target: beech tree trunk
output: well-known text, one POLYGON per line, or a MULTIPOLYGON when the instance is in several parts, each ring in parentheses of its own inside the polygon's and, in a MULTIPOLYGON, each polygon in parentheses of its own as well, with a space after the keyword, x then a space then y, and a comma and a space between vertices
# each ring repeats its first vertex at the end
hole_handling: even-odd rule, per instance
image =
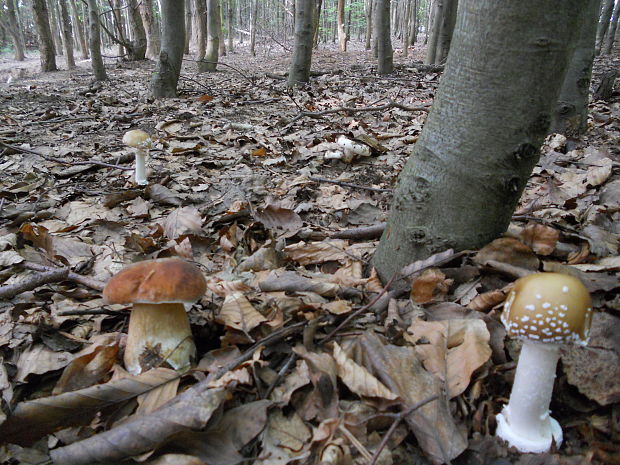
POLYGON ((234 50, 233 16, 234 12, 232 0, 227 0, 227 31, 228 49, 231 54, 234 50))
POLYGON ((113 11, 114 23, 118 37, 119 41, 117 44, 118 56, 123 57, 129 52, 127 48, 122 43, 127 41, 125 32, 124 31, 124 19, 121 10, 122 6, 120 0, 113 0, 113 11))
POLYGON ((293 87, 301 83, 305 83, 309 81, 311 65, 314 36, 314 19, 316 12, 315 2, 306 0, 297 0, 295 11, 295 42, 293 55, 288 77, 288 86, 293 87))
POLYGON ((372 21, 373 4, 373 0, 366 0, 365 3, 366 28, 365 41, 365 50, 371 50, 372 29, 373 19, 372 21))
POLYGON ((147 47, 145 55, 148 59, 155 60, 159 55, 161 44, 160 30, 159 25, 154 15, 153 8, 153 0, 142 0, 140 3, 140 10, 147 38, 147 47))
POLYGON ((196 59, 198 63, 199 70, 201 66, 201 61, 205 59, 207 35, 207 9, 205 0, 193 0, 193 4, 195 24, 194 25, 197 51, 196 55, 196 59))
POLYGON ((46 1, 44 0, 32 0, 32 4, 33 12, 39 38, 39 46, 41 69, 42 72, 48 72, 57 70, 52 34, 49 21, 49 16, 46 1))
POLYGON ((129 23, 132 34, 131 45, 129 52, 130 52, 129 60, 144 60, 146 55, 147 43, 146 33, 140 12, 139 5, 139 0, 128 0, 128 11, 129 23))
POLYGON ((217 64, 219 56, 219 44, 220 40, 217 15, 219 14, 218 1, 220 0, 207 0, 207 43, 205 61, 199 63, 199 72, 213 72, 217 70, 217 64))
POLYGON ((436 56, 437 49, 444 12, 444 4, 445 0, 434 0, 433 4, 432 13, 429 19, 429 23, 427 33, 429 36, 426 56, 424 62, 426 64, 433 64, 437 63, 436 56))
POLYGON ((410 40, 410 32, 411 10, 411 0, 406 0, 406 2, 402 26, 403 31, 403 57, 408 57, 409 48, 410 40))
POLYGON ((255 49, 256 39, 257 13, 258 15, 258 0, 251 0, 251 7, 250 30, 250 52, 252 56, 256 55, 255 49))
POLYGON ((339 44, 339 48, 341 52, 346 52, 347 44, 347 39, 345 25, 345 0, 337 0, 337 28, 339 44))
POLYGON ((74 29, 77 35, 81 59, 88 59, 89 55, 88 45, 86 39, 83 22, 80 19, 79 14, 76 3, 76 0, 70 0, 71 12, 74 29))
POLYGON ((100 24, 99 23, 99 13, 96 0, 87 0, 89 19, 89 47, 91 58, 91 62, 96 81, 100 81, 107 80, 107 76, 101 52, 100 24))
POLYGON ((376 10, 375 27, 377 42, 378 74, 382 75, 393 73, 393 51, 391 43, 390 16, 390 0, 375 0, 376 4, 376 10))
POLYGON ((615 38, 617 31, 620 13, 620 1, 617 1, 614 8, 611 23, 608 28, 607 33, 603 41, 601 53, 608 55, 612 53, 613 46, 615 38))
MULTIPOLYGON (((499 2, 495 0, 461 0, 450 55, 431 111, 410 158, 398 179, 388 223, 373 260, 382 280, 386 281, 408 264, 449 248, 460 250, 479 247, 504 233, 533 168, 539 159, 539 149, 549 129, 553 107, 557 101, 583 16, 583 0, 565 0, 560 9, 555 0, 523 0, 519 2, 499 2)), ((407 286, 401 280, 399 287, 407 286)))
POLYGON ((176 91, 182 63, 185 43, 185 2, 177 0, 160 0, 162 23, 161 48, 156 68, 151 81, 151 90, 154 97, 157 98, 176 97, 176 91))
POLYGON ((600 17, 598 24, 596 38, 596 55, 600 54, 604 39, 607 32, 614 7, 614 0, 603 0, 601 12, 600 17))
POLYGON ((444 4, 443 13, 439 27, 439 30, 437 44, 437 49, 435 55, 435 63, 443 63, 446 59, 448 54, 455 25, 458 4, 458 0, 444 0, 444 4))
POLYGON ((20 32, 19 23, 17 17, 17 10, 15 0, 6 0, 6 20, 0 16, 0 26, 3 26, 11 37, 14 48, 14 59, 17 61, 24 61, 25 58, 23 37, 20 32))
POLYGON ((61 29, 67 69, 74 69, 76 65, 75 64, 73 49, 73 33, 67 5, 67 0, 59 0, 61 23, 62 27, 61 29))
POLYGON ((221 1, 219 0, 216 3, 217 10, 216 15, 216 23, 218 39, 219 47, 219 56, 226 56, 226 45, 223 33, 222 20, 222 12, 221 1))
POLYGON ((184 54, 190 54, 190 40, 192 36, 192 28, 191 5, 191 0, 178 0, 180 2, 185 1, 185 29, 184 54))
POLYGON ((600 0, 586 0, 584 7, 585 13, 574 53, 564 79, 560 95, 555 109, 551 132, 557 132, 572 137, 576 137, 585 133, 587 128, 588 106, 588 101, 593 62, 595 54, 595 44, 600 0))

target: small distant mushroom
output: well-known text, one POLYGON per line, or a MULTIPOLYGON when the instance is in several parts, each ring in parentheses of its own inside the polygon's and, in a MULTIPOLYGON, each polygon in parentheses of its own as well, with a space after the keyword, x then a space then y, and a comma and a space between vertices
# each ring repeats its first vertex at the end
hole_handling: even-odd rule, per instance
POLYGON ((125 268, 111 278, 104 289, 103 296, 106 302, 112 304, 134 304, 129 322, 128 334, 124 357, 125 367, 131 374, 138 374, 150 368, 166 363, 177 371, 185 371, 190 368, 196 350, 184 304, 190 304, 201 298, 206 291, 206 281, 200 270, 192 264, 179 258, 166 258, 139 262, 125 268))
POLYGON ((127 131, 123 137, 123 143, 129 147, 135 150, 135 180, 137 185, 144 185, 148 184, 146 173, 146 157, 152 145, 151 137, 144 131, 139 129, 127 131))
POLYGON ((536 273, 517 280, 506 300, 501 318, 509 336, 524 339, 509 402, 497 416, 497 435, 521 452, 528 453, 539 453, 549 451, 553 440, 558 447, 563 439, 562 430, 558 422, 550 416, 549 407, 552 394, 560 345, 566 343, 587 344, 592 316, 591 298, 586 288, 578 278, 559 273, 536 273))

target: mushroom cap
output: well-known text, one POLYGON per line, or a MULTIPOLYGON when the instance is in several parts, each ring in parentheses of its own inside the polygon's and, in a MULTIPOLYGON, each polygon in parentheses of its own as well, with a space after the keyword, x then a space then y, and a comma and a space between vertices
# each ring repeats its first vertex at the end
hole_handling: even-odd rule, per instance
POLYGON ((524 339, 528 339, 548 343, 570 343, 587 344, 592 317, 591 299, 588 291, 579 279, 569 275, 558 273, 536 273, 521 278, 516 281, 504 304, 504 308, 501 318, 509 336, 524 339))
POLYGON ((151 143, 151 139, 148 133, 144 131, 139 129, 134 129, 136 130, 131 130, 125 133, 122 140, 124 144, 130 147, 139 148, 145 148, 150 147, 151 143))
POLYGON ((206 281, 198 267, 182 259, 176 258, 165 258, 161 259, 143 261, 128 266, 112 277, 106 285, 103 291, 103 297, 106 302, 112 304, 121 304, 144 303, 150 304, 171 303, 192 303, 201 298, 206 293, 206 281))

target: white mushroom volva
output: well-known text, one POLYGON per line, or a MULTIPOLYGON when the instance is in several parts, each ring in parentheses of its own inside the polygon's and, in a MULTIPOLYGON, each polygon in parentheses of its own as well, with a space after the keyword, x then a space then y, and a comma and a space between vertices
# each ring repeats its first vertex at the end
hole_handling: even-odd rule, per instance
POLYGON ((501 319, 510 337, 523 339, 523 345, 519 359, 509 402, 497 416, 498 425, 496 434, 520 451, 537 453, 548 451, 553 441, 559 446, 563 440, 562 430, 557 421, 550 416, 549 407, 553 389, 560 344, 567 343, 587 344, 592 316, 591 298, 585 286, 575 277, 558 273, 536 273, 517 280, 505 303, 501 319))

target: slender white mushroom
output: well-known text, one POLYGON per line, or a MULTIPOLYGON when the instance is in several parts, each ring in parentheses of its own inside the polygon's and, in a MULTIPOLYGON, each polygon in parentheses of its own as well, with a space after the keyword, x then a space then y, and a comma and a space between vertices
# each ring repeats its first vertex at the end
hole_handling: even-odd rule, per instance
POLYGON ((125 367, 131 374, 138 374, 152 367, 167 364, 178 371, 184 371, 190 368, 196 352, 189 321, 183 304, 195 302, 206 293, 206 281, 200 270, 190 263, 178 258, 167 258, 140 262, 126 267, 110 279, 103 291, 104 300, 108 303, 117 304, 134 304, 129 322, 128 334, 124 357, 125 367))
POLYGON ((126 132, 123 138, 123 143, 135 150, 135 180, 137 185, 144 185, 148 184, 146 172, 146 158, 151 147, 151 138, 145 131, 138 129, 126 132))
POLYGON ((518 279, 506 300, 501 318, 509 336, 524 339, 509 402, 496 417, 498 424, 496 434, 521 452, 538 453, 549 451, 553 441, 559 447, 563 438, 562 430, 558 422, 551 417, 549 409, 553 388, 560 344, 567 343, 587 344, 592 316, 591 298, 585 286, 575 277, 558 273, 537 273, 518 279))

